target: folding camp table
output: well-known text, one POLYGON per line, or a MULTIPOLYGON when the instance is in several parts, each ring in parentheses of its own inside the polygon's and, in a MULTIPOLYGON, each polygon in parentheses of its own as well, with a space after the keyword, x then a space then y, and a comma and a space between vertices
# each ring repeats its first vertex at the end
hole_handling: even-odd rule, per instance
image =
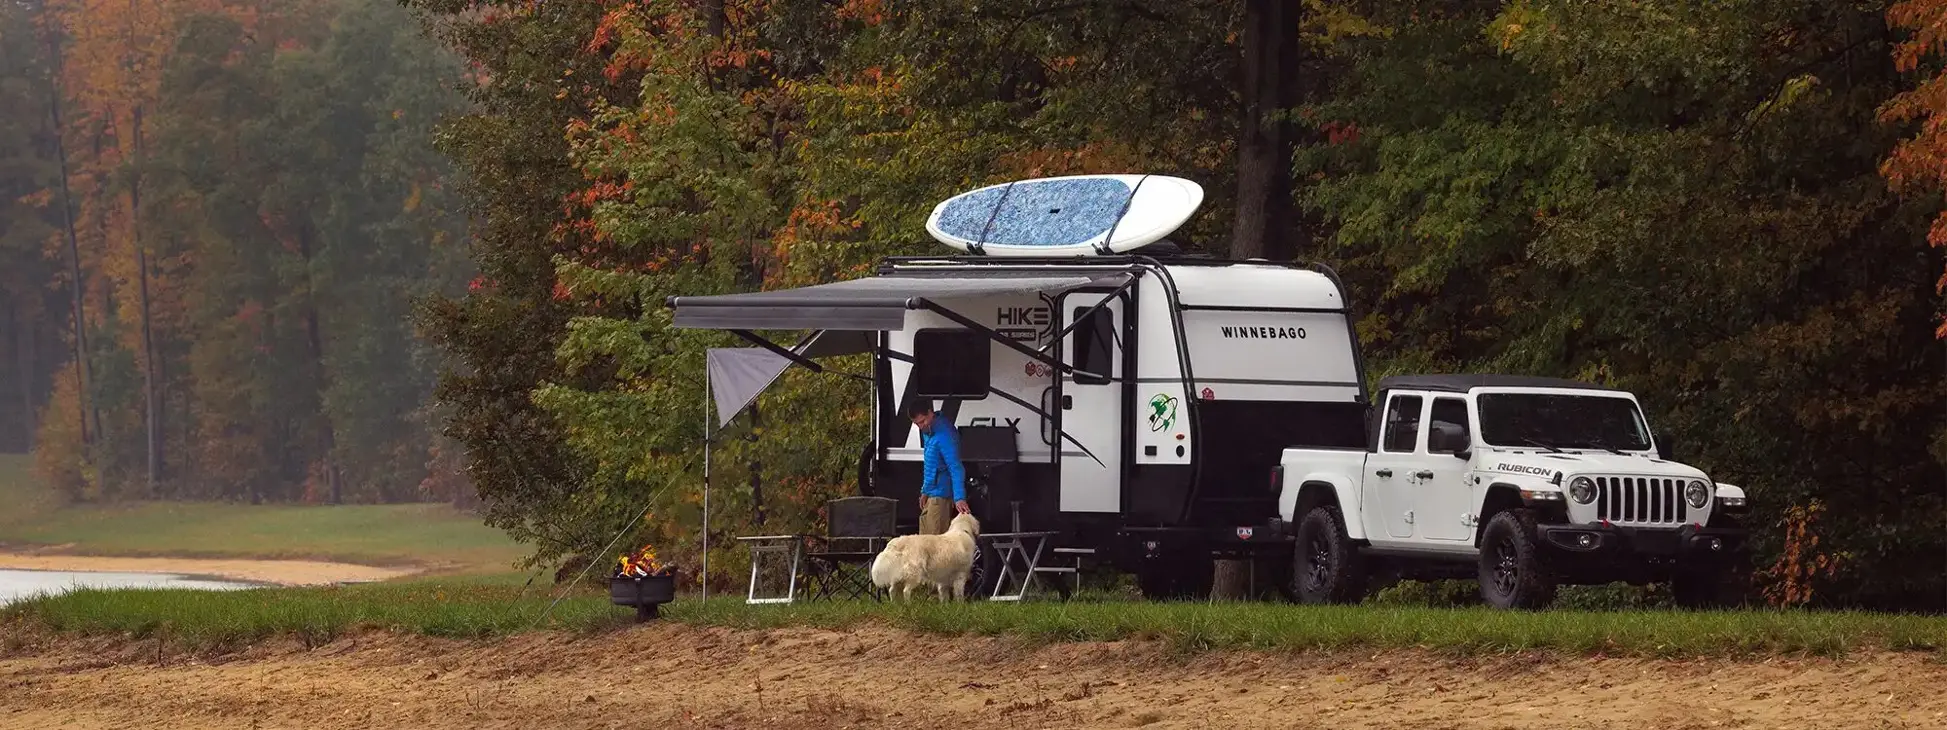
POLYGON ((1054 531, 1031 531, 995 533, 981 536, 998 552, 1001 569, 995 581, 993 593, 989 599, 994 601, 1021 601, 1034 584, 1040 571, 1038 567, 1048 539, 1058 534, 1054 531), (1017 580, 1017 584, 1010 588, 1009 583, 1010 576, 1017 580), (1017 562, 1022 566, 1017 569, 1017 562))
POLYGON ((751 556, 751 569, 746 604, 792 603, 795 599, 804 551, 805 535, 742 536, 735 539, 749 544, 751 556), (783 563, 776 567, 784 569, 786 576, 785 593, 781 596, 758 597, 758 586, 761 569, 766 562, 783 563))

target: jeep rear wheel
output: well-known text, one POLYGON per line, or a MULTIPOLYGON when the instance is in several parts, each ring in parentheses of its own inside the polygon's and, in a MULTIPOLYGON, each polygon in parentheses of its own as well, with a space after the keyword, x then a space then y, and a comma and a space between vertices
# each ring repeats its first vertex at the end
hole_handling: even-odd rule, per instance
POLYGON ((1511 509, 1497 513, 1491 518, 1482 534, 1479 555, 1479 582, 1483 599, 1493 607, 1505 609, 1541 609, 1553 602, 1557 583, 1544 563, 1536 537, 1535 519, 1531 511, 1524 509, 1511 509))
POLYGON ((1315 508, 1303 516, 1298 525, 1294 558, 1291 567, 1292 592, 1301 604, 1357 603, 1365 597, 1367 580, 1365 560, 1358 554, 1356 544, 1347 536, 1340 510, 1330 505, 1315 508))

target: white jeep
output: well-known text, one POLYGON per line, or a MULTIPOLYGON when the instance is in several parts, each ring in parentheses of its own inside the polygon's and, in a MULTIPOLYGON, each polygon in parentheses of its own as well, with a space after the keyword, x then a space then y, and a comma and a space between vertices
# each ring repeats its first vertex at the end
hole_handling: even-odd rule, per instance
POLYGON ((1499 608, 1541 608, 1552 602, 1558 584, 1669 583, 1680 606, 1715 606, 1732 599, 1732 575, 1745 566, 1745 530, 1735 521, 1748 507, 1743 489, 1711 480, 1702 470, 1671 460, 1667 439, 1655 439, 1633 394, 1574 381, 1516 376, 1434 375, 1387 378, 1380 385, 1364 449, 1286 449, 1274 476, 1280 513, 1296 539, 1291 589, 1306 603, 1358 602, 1385 579, 1478 578, 1484 600, 1499 608))

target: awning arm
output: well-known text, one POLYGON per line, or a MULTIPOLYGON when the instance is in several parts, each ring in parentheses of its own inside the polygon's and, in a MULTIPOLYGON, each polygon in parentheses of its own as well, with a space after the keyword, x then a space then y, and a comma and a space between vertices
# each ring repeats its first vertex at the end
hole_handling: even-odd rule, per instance
MULTIPOLYGON (((1083 320, 1119 297, 1135 285, 1140 279, 1140 272, 1107 295, 1103 299, 1077 315, 1071 323, 1053 335, 1040 350, 1045 352, 1071 333, 1083 320)), ((1053 312, 1058 317, 1060 312, 1053 312)))
POLYGON ((824 373, 828 372, 861 381, 870 382, 870 378, 852 373, 836 371, 828 371, 823 365, 792 350, 781 346, 748 330, 735 329, 729 331, 737 336, 785 358, 790 361, 815 373, 824 373))
POLYGON ((939 314, 968 329, 982 333, 992 340, 1012 349, 1029 358, 1047 365, 1058 371, 1091 377, 1108 379, 1109 376, 1078 370, 1043 352, 1024 346, 995 330, 928 299, 920 298, 916 301, 925 309, 939 314))
MULTIPOLYGON (((1046 419, 1053 421, 1059 420, 1039 407, 1002 389, 990 389, 989 393, 1022 407, 1046 419)), ((1107 467, 1104 463, 1085 446, 1068 434, 1063 429, 1057 428, 1057 434, 1063 439, 1073 444, 1100 466, 1107 467)))

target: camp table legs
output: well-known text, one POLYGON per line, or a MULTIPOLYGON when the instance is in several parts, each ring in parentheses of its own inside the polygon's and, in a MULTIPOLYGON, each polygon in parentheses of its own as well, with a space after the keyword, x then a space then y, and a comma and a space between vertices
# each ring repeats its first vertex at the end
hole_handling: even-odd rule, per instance
POLYGON ((804 539, 798 535, 762 536, 737 537, 739 541, 748 543, 751 556, 751 571, 746 604, 793 603, 802 561, 804 539), (783 596, 769 596, 760 598, 757 593, 761 567, 765 561, 766 556, 773 556, 776 562, 783 562, 787 572, 786 590, 783 596))
POLYGON ((1001 570, 996 579, 990 601, 1021 601, 1036 581, 1038 565, 1048 539, 1058 533, 1052 532, 1013 532, 1009 533, 994 533, 985 537, 990 539, 990 545, 1000 554, 1001 570), (1010 576, 1018 581, 1017 586, 1009 587, 1010 576), (1016 562, 1021 564, 1023 568, 1017 570, 1016 562))

